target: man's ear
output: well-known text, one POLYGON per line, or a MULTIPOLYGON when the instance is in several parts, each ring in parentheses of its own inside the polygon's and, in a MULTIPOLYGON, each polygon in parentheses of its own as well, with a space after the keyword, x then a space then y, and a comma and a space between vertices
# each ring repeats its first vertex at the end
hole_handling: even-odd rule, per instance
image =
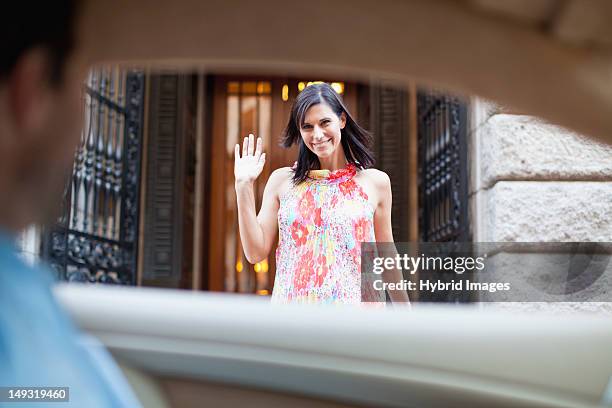
POLYGON ((49 81, 50 66, 48 55, 42 48, 34 48, 27 51, 19 58, 8 79, 9 102, 15 128, 18 132, 27 134, 40 129, 44 126, 52 106, 50 97, 51 85, 49 81))
POLYGON ((345 127, 346 123, 346 116, 345 112, 342 112, 340 116, 340 128, 343 129, 345 127))

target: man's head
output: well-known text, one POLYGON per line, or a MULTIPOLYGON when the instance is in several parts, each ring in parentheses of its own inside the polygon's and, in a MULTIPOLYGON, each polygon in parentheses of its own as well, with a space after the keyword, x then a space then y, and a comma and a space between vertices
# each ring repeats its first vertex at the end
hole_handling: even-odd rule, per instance
POLYGON ((60 0, 35 4, 19 2, 4 11, 4 18, 0 28, 0 37, 4 43, 0 55, 0 197, 0 229, 18 230, 30 223, 48 220, 52 212, 59 208, 63 184, 67 176, 81 129, 81 89, 85 73, 85 64, 81 62, 75 52, 75 23, 78 6, 76 0, 60 0))

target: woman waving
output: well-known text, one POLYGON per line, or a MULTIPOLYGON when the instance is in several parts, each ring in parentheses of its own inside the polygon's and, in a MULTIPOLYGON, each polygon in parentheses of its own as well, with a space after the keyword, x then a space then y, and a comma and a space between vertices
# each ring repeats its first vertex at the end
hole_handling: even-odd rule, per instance
MULTIPOLYGON (((239 144, 235 148, 235 185, 237 197, 240 237, 247 260, 252 263, 265 259, 271 251, 276 232, 280 232, 276 252, 276 276, 271 301, 279 303, 296 302, 319 303, 360 303, 364 298, 361 282, 361 242, 393 242, 391 223, 391 207, 392 197, 389 177, 384 173, 373 168, 374 160, 369 148, 370 135, 354 121, 338 94, 326 83, 309 85, 296 98, 283 138, 285 148, 298 143, 299 151, 295 166, 277 169, 270 176, 265 188, 260 212, 256 214, 253 183, 261 173, 265 162, 261 139, 250 135, 244 139, 241 156, 239 144)), ((406 292, 389 293, 393 301, 409 302, 406 292)), ((392 280, 401 280, 401 273, 394 270, 392 280)))

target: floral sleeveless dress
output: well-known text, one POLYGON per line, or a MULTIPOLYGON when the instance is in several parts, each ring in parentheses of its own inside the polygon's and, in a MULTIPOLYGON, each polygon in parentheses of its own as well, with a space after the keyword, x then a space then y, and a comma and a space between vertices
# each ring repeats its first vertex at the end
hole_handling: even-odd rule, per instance
POLYGON ((279 243, 276 252, 276 276, 271 299, 273 303, 348 303, 355 304, 361 302, 361 249, 360 242, 375 242, 373 219, 374 210, 368 200, 368 196, 354 180, 357 168, 349 163, 345 168, 331 172, 327 170, 311 170, 307 180, 283 193, 280 198, 280 207, 278 212, 279 234, 279 243))

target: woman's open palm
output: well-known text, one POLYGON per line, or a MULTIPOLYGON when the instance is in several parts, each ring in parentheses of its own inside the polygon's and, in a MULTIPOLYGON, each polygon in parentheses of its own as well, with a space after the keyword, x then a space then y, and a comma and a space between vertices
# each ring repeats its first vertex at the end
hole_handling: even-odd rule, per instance
POLYGON ((239 144, 236 144, 235 149, 235 164, 234 168, 235 180, 237 182, 253 182, 262 172, 265 162, 265 153, 262 153, 262 141, 261 137, 257 138, 257 143, 255 147, 255 138, 253 134, 249 134, 249 136, 244 139, 242 151, 242 158, 240 155, 240 148, 239 144))

